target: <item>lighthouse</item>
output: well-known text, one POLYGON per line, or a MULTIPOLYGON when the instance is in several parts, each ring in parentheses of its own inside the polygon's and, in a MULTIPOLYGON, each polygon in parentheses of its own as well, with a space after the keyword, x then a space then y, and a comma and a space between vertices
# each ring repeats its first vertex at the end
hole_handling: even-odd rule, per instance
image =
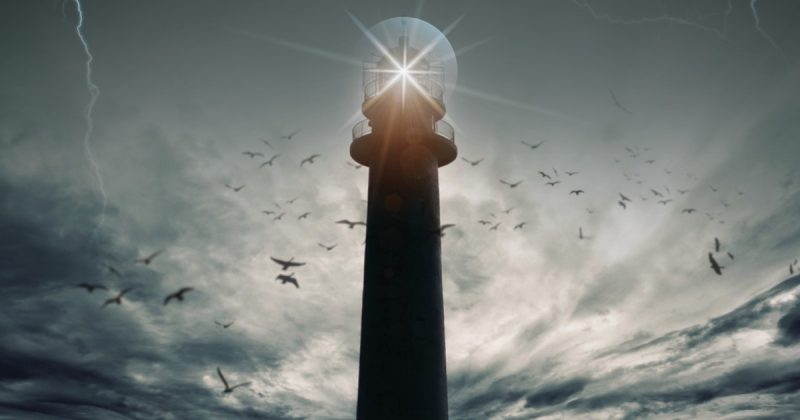
POLYGON ((442 66, 428 56, 424 45, 413 45, 406 33, 401 33, 396 39, 363 63, 363 115, 367 118, 354 126, 350 154, 355 161, 369 168, 369 177, 358 388, 357 416, 358 420, 427 419, 448 419, 445 340, 442 283, 438 169, 454 160, 457 155, 453 127, 442 120, 445 114, 444 91, 445 73, 442 66))

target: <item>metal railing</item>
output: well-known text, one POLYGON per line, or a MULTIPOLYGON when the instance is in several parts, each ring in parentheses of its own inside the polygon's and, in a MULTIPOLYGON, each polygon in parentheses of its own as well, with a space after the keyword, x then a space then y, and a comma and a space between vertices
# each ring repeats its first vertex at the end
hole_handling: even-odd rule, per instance
MULTIPOLYGON (((455 138, 455 130, 449 123, 440 120, 433 123, 433 132, 449 141, 454 142, 455 138)), ((352 130, 352 139, 355 140, 372 133, 373 131, 369 120, 365 119, 357 123, 352 130)))
POLYGON ((366 120, 362 120, 355 125, 352 130, 352 135, 353 141, 357 139, 372 133, 372 128, 370 124, 370 121, 365 119, 366 120))

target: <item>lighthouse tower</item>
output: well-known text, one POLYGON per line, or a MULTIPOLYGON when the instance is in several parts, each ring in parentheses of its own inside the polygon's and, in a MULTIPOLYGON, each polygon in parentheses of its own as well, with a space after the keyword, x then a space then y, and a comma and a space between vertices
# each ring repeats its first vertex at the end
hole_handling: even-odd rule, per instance
POLYGON ((438 178, 438 168, 452 162, 457 156, 453 127, 441 120, 445 116, 444 91, 444 71, 433 62, 429 62, 417 46, 409 45, 408 37, 400 36, 394 45, 364 64, 364 97, 362 111, 366 119, 355 125, 350 153, 355 161, 369 168, 369 180, 357 412, 358 420, 425 419, 448 419, 444 322, 441 270, 441 247, 438 178))

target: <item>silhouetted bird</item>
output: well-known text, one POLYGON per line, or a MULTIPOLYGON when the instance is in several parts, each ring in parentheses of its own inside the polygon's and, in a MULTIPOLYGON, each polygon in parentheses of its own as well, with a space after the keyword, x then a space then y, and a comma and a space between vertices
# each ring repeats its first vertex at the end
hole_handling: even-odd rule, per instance
POLYGON ((510 188, 514 188, 521 184, 523 182, 522 180, 515 182, 509 182, 502 179, 501 178, 500 182, 505 185, 509 186, 510 188))
POLYGON ((557 181, 546 182, 545 184, 552 187, 556 185, 562 182, 560 181, 557 180, 557 181))
POLYGON ((247 382, 239 384, 238 384, 232 387, 231 388, 223 375, 221 368, 217 367, 217 372, 219 377, 223 383, 224 384, 224 388, 223 393, 230 393, 234 391, 235 389, 240 387, 249 385, 250 383, 251 382, 247 382))
MULTIPOLYGON (((627 109, 621 104, 616 96, 613 91, 614 90, 609 90, 611 94, 613 99, 614 105, 625 112, 629 114, 633 113, 627 109)), ((626 149, 631 150, 627 148, 626 146, 626 149)))
POLYGON ((498 228, 501 224, 502 223, 498 223, 496 224, 490 228, 489 229, 490 231, 494 230, 494 231, 498 230, 498 228))
POLYGON ((488 225, 492 223, 491 221, 483 220, 479 220, 478 223, 482 225, 488 225))
POLYGON ((302 160, 300 164, 301 168, 305 163, 313 164, 314 163, 314 159, 319 157, 322 155, 316 154, 312 154, 312 155, 302 160))
POLYGON ((623 209, 627 209, 627 206, 624 201, 618 201, 618 203, 623 209))
POLYGON ((528 223, 526 222, 520 222, 514 226, 512 230, 516 230, 521 229, 528 223))
POLYGON ((510 214, 511 211, 514 210, 514 207, 510 207, 510 208, 503 210, 502 212, 506 214, 506 215, 510 214))
POLYGON ((268 140, 262 138, 262 139, 259 140, 261 141, 267 146, 271 149, 273 148, 271 144, 268 140))
POLYGON ((291 205, 299 199, 299 197, 296 197, 292 199, 286 201, 287 204, 291 205))
POLYGON ((246 185, 244 184, 238 187, 234 187, 227 183, 226 182, 225 186, 230 189, 234 191, 234 192, 238 192, 242 190, 246 185))
POLYGON ((661 197, 663 197, 662 193, 654 189, 649 190, 652 192, 654 196, 661 197))
POLYGON ((439 237, 444 237, 445 235, 444 231, 449 228, 455 227, 457 225, 453 224, 443 224, 445 225, 441 225, 439 229, 433 231, 433 233, 439 234, 441 236, 439 237))
POLYGON ((651 159, 644 161, 649 164, 651 164, 655 163, 655 160, 654 159, 651 159))
POLYGON ((714 239, 715 245, 715 252, 719 252, 720 250, 720 243, 719 239, 715 237, 714 239))
POLYGON ((302 266, 306 264, 305 262, 295 262, 293 257, 288 260, 283 260, 272 257, 270 257, 272 261, 282 266, 282 270, 286 270, 290 267, 295 267, 302 266))
POLYGON ((262 214, 263 213, 266 215, 271 215, 275 214, 275 211, 269 210, 262 210, 262 214))
POLYGON ((665 205, 668 204, 668 203, 674 201, 671 199, 667 199, 663 200, 659 200, 658 203, 665 205))
POLYGON ((107 265, 107 268, 110 273, 117 276, 121 278, 124 277, 121 272, 117 270, 114 266, 110 265, 107 265))
POLYGON ((623 194, 621 193, 619 193, 619 195, 621 199, 621 201, 625 201, 632 202, 632 200, 623 194))
POLYGON ((358 225, 366 226, 366 222, 359 221, 353 222, 345 219, 334 222, 337 224, 346 224, 351 229, 358 225))
POLYGON ((292 140, 293 137, 300 132, 300 130, 296 130, 291 133, 287 135, 283 135, 282 134, 281 139, 292 140))
POLYGON ((723 266, 720 266, 714 258, 711 252, 709 252, 708 255, 709 260, 711 268, 716 274, 721 275, 722 273, 723 266))
POLYGON ((330 251, 334 249, 339 244, 334 244, 330 246, 327 246, 321 243, 318 243, 319 246, 325 249, 327 250, 325 251, 330 251))
POLYGON ((177 299, 177 300, 182 302, 184 298, 184 294, 190 291, 195 290, 191 287, 184 287, 182 288, 181 288, 177 291, 173 293, 166 296, 163 302, 164 307, 165 306, 173 299, 177 299))
POLYGON ((710 189, 714 192, 718 192, 718 189, 716 187, 712 186, 710 186, 710 189))
POLYGON ((215 324, 220 326, 225 329, 226 329, 233 325, 235 321, 231 321, 231 322, 225 324, 215 320, 215 324))
POLYGON ((559 176, 558 172, 556 168, 552 168, 554 174, 557 178, 559 176))
POLYGON ((534 150, 540 147, 544 142, 545 141, 538 142, 540 143, 532 144, 528 143, 524 141, 521 141, 522 144, 527 146, 534 150))
POLYGON ((307 218, 311 213, 310 212, 306 212, 300 215, 299 215, 297 219, 300 220, 307 218))
POLYGON ((109 304, 114 303, 118 305, 121 305, 122 301, 122 297, 133 289, 132 287, 131 287, 123 289, 117 296, 107 299, 102 306, 104 308, 109 305, 109 304))
POLYGON ((273 216, 273 221, 277 221, 282 220, 282 218, 285 214, 285 212, 282 212, 274 217, 273 216))
POLYGON ((586 239, 586 238, 583 233, 582 228, 583 227, 579 227, 579 233, 578 237, 580 241, 581 240, 586 239))
POLYGON ((476 166, 481 163, 484 159, 484 158, 474 161, 471 161, 467 159, 462 157, 462 161, 463 160, 468 163, 472 166, 476 166))
POLYGON ((794 269, 793 265, 790 265, 789 268, 790 275, 793 275, 794 273, 794 269))
POLYGON ((84 283, 80 283, 75 286, 77 287, 86 289, 89 293, 91 293, 96 289, 104 290, 108 290, 105 286, 98 284, 84 283))
POLYGON ((298 288, 299 288, 299 284, 297 280, 294 276, 294 272, 289 274, 290 275, 280 274, 276 276, 276 280, 281 281, 281 284, 285 284, 289 283, 293 284, 298 288))
POLYGON ((357 170, 364 166, 363 165, 357 164, 355 164, 349 161, 346 161, 347 164, 357 170))
POLYGON ((552 177, 547 173, 542 171, 538 171, 539 174, 544 178, 546 178, 552 180, 552 177))
POLYGON ((262 168, 267 165, 272 166, 272 165, 277 157, 278 158, 280 155, 281 154, 278 154, 274 155, 268 160, 264 162, 260 165, 260 168, 262 168))
POLYGON ((576 172, 566 171, 565 173, 569 176, 573 176, 579 173, 580 172, 576 172))
POLYGON ((573 195, 573 194, 577 196, 578 196, 586 191, 582 190, 573 190, 568 194, 573 195))
POLYGON ((730 252, 727 252, 728 257, 732 260, 736 259, 735 258, 734 255, 730 252))
POLYGON ((156 251, 149 255, 143 258, 139 259, 138 259, 134 262, 138 263, 142 263, 146 265, 150 265, 154 259, 160 255, 164 250, 162 249, 157 251, 156 251))
POLYGON ((686 194, 686 193, 690 192, 690 190, 686 190, 678 189, 678 192, 682 195, 686 194))
POLYGON ((264 156, 264 154, 259 152, 244 151, 242 154, 250 157, 251 159, 256 157, 257 156, 265 157, 264 156))
POLYGON ((682 209, 682 213, 685 213, 690 214, 696 211, 696 209, 692 208, 682 209))

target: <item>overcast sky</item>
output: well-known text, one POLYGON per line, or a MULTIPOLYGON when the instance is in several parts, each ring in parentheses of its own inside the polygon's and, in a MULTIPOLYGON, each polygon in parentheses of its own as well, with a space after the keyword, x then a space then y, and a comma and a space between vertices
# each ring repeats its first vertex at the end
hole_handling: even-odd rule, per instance
POLYGON ((442 29, 463 17, 447 36, 458 55, 458 85, 446 104, 461 157, 482 162, 473 166, 460 159, 440 170, 441 222, 457 224, 442 240, 442 252, 450 415, 452 419, 607 418, 789 418, 800 413, 800 277, 790 277, 790 267, 800 253, 800 4, 789 0, 533 1, 83 1, 83 33, 93 56, 91 80, 99 89, 86 151, 87 57, 75 28, 79 18, 74 1, 16 1, 0 2, 0 343, 0 418, 150 419, 177 418, 345 419, 354 417, 357 387, 364 230, 333 224, 337 219, 364 219, 368 169, 350 167, 348 149, 361 101, 360 32, 347 11, 368 27, 395 16, 417 16, 442 29), (300 289, 274 281, 281 270, 269 256, 308 262, 295 270, 300 289), (217 366, 231 383, 252 382, 223 396, 217 366), (164 306, 164 296, 183 287, 196 289, 164 306), (148 265, 134 262, 160 249, 166 250, 148 265), (74 285, 85 282, 108 287, 91 293, 74 285), (130 286, 120 305, 102 303, 130 286), (720 276, 710 269, 709 251, 723 268, 720 276), (322 155, 312 164, 298 165, 313 152, 322 155), (499 180, 523 182, 512 190, 499 180), (492 232, 480 220, 501 224, 492 232), (277 153, 273 166, 259 166, 277 153))

